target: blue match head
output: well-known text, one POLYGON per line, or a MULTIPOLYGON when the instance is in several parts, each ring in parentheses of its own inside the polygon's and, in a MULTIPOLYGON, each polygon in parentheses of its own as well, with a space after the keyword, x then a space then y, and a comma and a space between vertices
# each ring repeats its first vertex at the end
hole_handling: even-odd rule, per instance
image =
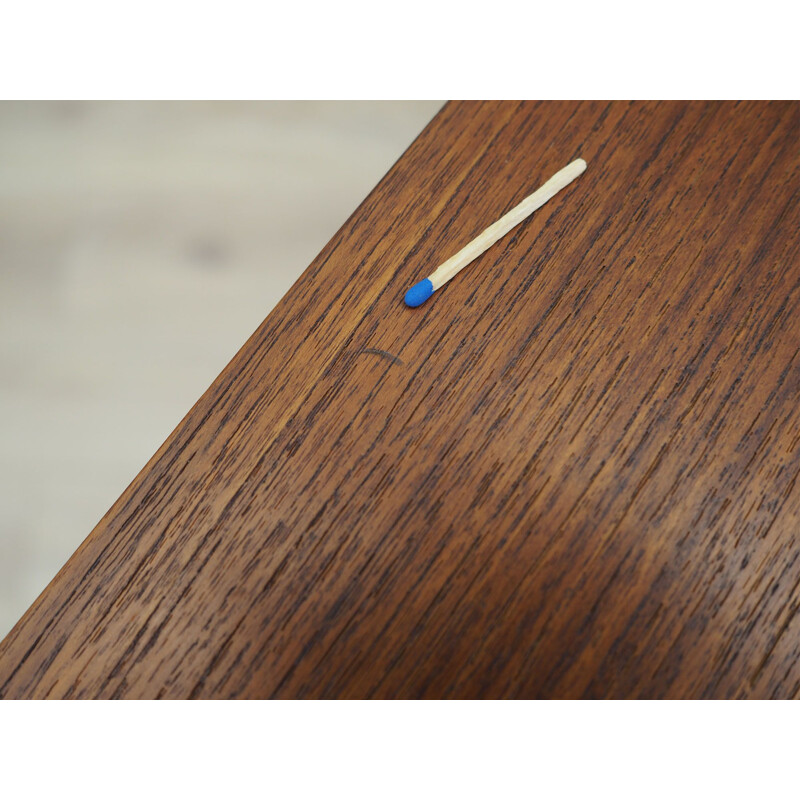
POLYGON ((404 298, 407 306, 411 307, 415 307, 419 306, 427 300, 433 293, 434 289, 430 280, 427 278, 412 286, 406 293, 404 298))

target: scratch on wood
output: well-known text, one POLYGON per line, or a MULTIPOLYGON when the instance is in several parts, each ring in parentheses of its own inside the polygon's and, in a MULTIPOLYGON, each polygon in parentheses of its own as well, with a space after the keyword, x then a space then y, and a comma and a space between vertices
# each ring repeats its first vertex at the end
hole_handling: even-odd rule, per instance
POLYGON ((404 363, 400 358, 384 350, 376 348, 363 348, 360 353, 366 353, 378 355, 402 366, 404 363))

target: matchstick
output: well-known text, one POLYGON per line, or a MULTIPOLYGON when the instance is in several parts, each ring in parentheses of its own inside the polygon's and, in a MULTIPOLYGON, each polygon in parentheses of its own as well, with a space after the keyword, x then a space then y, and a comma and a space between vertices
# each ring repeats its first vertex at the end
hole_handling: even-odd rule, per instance
POLYGON ((439 266, 432 274, 409 289, 405 295, 405 304, 410 307, 416 307, 420 305, 465 267, 484 252, 576 178, 586 169, 586 162, 579 158, 559 171, 537 190, 499 219, 457 253, 439 266))

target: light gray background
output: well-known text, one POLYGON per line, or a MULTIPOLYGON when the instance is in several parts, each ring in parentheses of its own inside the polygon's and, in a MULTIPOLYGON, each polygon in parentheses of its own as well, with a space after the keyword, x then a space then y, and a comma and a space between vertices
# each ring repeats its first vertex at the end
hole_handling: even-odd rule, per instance
POLYGON ((286 290, 442 105, 428 101, 401 103, 0 103, 0 637, 4 636, 286 290))

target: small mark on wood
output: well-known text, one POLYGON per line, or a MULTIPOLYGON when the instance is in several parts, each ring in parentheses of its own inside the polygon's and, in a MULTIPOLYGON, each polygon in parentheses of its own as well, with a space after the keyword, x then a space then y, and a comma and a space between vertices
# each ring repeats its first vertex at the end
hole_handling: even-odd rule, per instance
POLYGON ((364 348, 360 353, 366 353, 378 355, 389 360, 394 363, 401 365, 405 364, 400 358, 384 350, 376 348, 364 348))

